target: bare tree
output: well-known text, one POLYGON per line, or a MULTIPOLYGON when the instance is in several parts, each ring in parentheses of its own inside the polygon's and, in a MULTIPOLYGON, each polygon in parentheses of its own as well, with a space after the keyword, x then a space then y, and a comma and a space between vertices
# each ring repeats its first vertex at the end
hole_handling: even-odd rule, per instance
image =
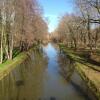
POLYGON ((20 49, 20 51, 28 50, 31 46, 32 47, 35 42, 35 38, 37 43, 38 41, 39 40, 43 40, 47 33, 47 29, 48 29, 46 21, 43 19, 42 14, 42 9, 38 3, 37 0, 0 0, 0 62, 2 63, 4 59, 12 59, 13 57, 13 52, 16 47, 20 49))

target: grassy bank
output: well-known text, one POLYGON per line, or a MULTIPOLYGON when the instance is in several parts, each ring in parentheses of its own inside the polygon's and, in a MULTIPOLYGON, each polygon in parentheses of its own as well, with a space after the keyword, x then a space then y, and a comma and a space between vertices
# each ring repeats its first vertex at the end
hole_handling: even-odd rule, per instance
POLYGON ((13 69, 18 65, 22 63, 28 56, 27 57, 27 52, 22 52, 24 53, 21 53, 18 55, 12 60, 7 60, 5 63, 1 64, 0 65, 0 80, 10 73, 11 70, 13 69))
MULTIPOLYGON (((10 73, 12 69, 13 70, 17 65, 20 65, 23 61, 24 63, 25 59, 27 59, 29 54, 33 51, 33 48, 31 49, 29 51, 20 53, 17 55, 15 55, 17 56, 12 59, 14 60, 8 60, 6 61, 2 64, 0 64, 0 80, 10 73)), ((34 48, 35 50, 36 48, 37 47, 34 48)))
POLYGON ((66 48, 62 45, 60 45, 60 49, 72 60, 74 61, 75 67, 77 71, 85 82, 86 82, 88 86, 97 98, 97 100, 100 100, 100 76, 99 78, 100 74, 100 66, 95 65, 89 62, 88 61, 88 60, 83 57, 80 57, 79 54, 78 56, 76 52, 70 49, 66 48))
MULTIPOLYGON (((91 67, 93 69, 97 71, 100 72, 100 66, 99 65, 100 65, 100 62, 97 62, 91 59, 88 57, 89 55, 88 54, 89 54, 89 51, 88 50, 85 50, 83 51, 82 49, 81 51, 78 50, 78 51, 76 51, 70 48, 67 48, 63 44, 58 45, 60 46, 60 49, 63 50, 63 52, 65 52, 71 58, 78 62, 81 63, 89 67, 91 67)), ((100 57, 100 56, 97 56, 100 57)), ((99 54, 98 54, 99 55, 99 54)))

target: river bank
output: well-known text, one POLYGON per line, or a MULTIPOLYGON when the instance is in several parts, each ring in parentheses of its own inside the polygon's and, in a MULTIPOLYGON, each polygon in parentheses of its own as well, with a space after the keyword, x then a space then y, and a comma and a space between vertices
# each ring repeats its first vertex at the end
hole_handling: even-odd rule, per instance
POLYGON ((77 71, 85 82, 87 83, 87 85, 94 94, 96 96, 97 100, 100 100, 100 76, 99 78, 100 74, 100 66, 95 65, 90 63, 83 58, 79 56, 74 53, 76 51, 69 50, 65 47, 64 46, 60 46, 61 51, 65 53, 70 59, 74 61, 74 64, 77 71))
MULTIPOLYGON (((49 44, 42 47, 42 50, 35 49, 34 51, 32 48, 32 52, 30 52, 28 53, 29 57, 25 56, 27 57, 21 64, 17 64, 20 62, 16 62, 16 67, 15 65, 13 66, 12 67, 12 70, 6 72, 4 72, 9 74, 7 75, 0 80, 0 100, 12 100, 10 99, 16 100, 14 99, 23 100, 40 100, 38 99, 45 100, 49 100, 53 99, 58 100, 95 100, 97 99, 91 99, 86 95, 89 94, 90 94, 91 90, 89 93, 85 92, 81 89, 87 90, 87 86, 81 78, 79 74, 75 71, 73 64, 73 62, 70 62, 70 59, 67 60, 62 58, 65 57, 63 55, 59 53, 59 49, 57 45, 49 43, 49 44), (61 74, 62 70, 62 66, 65 66, 67 71, 67 75, 68 77, 66 80, 61 74), (81 88, 80 86, 82 86, 82 89, 81 88)), ((18 58, 23 58, 22 56, 18 58)), ((11 69, 11 67, 10 66, 9 68, 11 69)))
POLYGON ((6 76, 17 66, 24 62, 29 56, 32 51, 36 49, 36 47, 34 48, 35 47, 32 48, 27 51, 22 52, 20 53, 15 57, 11 60, 8 60, 6 61, 2 64, 0 64, 0 80, 1 80, 6 76))

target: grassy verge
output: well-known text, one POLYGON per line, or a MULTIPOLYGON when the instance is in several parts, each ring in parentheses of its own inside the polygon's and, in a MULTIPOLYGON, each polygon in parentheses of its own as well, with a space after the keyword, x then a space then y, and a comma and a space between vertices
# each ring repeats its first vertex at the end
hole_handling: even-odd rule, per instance
POLYGON ((11 71, 12 70, 18 65, 25 61, 25 59, 29 58, 28 57, 28 55, 33 49, 34 48, 30 49, 29 51, 20 53, 12 60, 8 60, 6 61, 2 64, 0 64, 0 80, 10 73, 11 71))
POLYGON ((88 60, 88 51, 84 51, 80 52, 80 51, 77 52, 70 48, 66 48, 63 44, 60 44, 60 49, 67 55, 71 58, 78 62, 83 64, 95 70, 100 72, 100 66, 97 64, 93 63, 93 61, 91 62, 89 58, 88 60))
POLYGON ((86 82, 87 85, 96 97, 98 99, 96 100, 100 100, 100 76, 99 78, 100 74, 100 73, 95 71, 95 70, 92 69, 80 63, 76 62, 75 63, 75 67, 77 71, 85 82, 86 82))
POLYGON ((100 100, 100 76, 99 78, 100 74, 100 66, 94 65, 88 62, 87 59, 86 59, 82 57, 81 57, 75 53, 76 52, 68 48, 65 48, 61 43, 60 48, 70 59, 74 61, 75 67, 77 71, 85 82, 86 82, 88 86, 92 91, 97 98, 97 100, 100 100))
POLYGON ((12 60, 7 60, 5 63, 1 64, 0 65, 0 80, 10 73, 11 71, 12 70, 18 65, 20 64, 28 57, 26 52, 22 52, 24 53, 21 53, 18 55, 12 60))

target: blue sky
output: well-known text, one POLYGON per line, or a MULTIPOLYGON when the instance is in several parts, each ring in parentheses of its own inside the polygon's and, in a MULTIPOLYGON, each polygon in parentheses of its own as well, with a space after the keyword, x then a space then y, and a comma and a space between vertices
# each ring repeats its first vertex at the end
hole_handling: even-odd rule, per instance
POLYGON ((39 0, 39 2, 43 8, 44 10, 44 17, 46 17, 49 21, 49 26, 48 24, 49 28, 49 32, 50 32, 54 31, 58 24, 58 20, 59 18, 58 17, 63 15, 64 13, 69 12, 67 13, 72 13, 73 11, 73 2, 72 1, 74 0, 39 0))

